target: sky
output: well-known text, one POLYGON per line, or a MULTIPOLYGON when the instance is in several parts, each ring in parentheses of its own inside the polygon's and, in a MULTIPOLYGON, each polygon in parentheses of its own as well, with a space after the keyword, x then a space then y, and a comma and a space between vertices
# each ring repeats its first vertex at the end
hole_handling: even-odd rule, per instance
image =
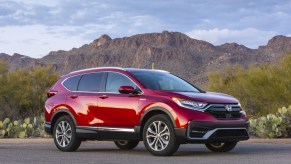
POLYGON ((46 55, 51 51, 64 50, 68 50, 90 43, 104 34, 108 34, 112 39, 117 38, 126 37, 138 34, 167 31, 181 32, 194 39, 203 40, 216 45, 235 42, 246 46, 250 48, 257 48, 261 45, 266 45, 268 40, 277 35, 291 36, 291 0, 258 0, 254 1, 246 0, 0 0, 0 53, 6 53, 10 55, 17 53, 36 58, 40 58, 46 55))

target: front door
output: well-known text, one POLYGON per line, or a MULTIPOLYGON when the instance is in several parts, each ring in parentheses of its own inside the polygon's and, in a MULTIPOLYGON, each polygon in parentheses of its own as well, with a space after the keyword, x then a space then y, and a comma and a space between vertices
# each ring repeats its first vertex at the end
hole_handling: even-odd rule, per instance
POLYGON ((98 99, 98 110, 97 112, 98 118, 104 122, 99 126, 118 128, 132 128, 139 123, 138 122, 137 114, 139 95, 133 94, 121 94, 118 90, 120 86, 132 86, 135 88, 137 87, 128 77, 120 73, 114 72, 108 72, 107 79, 105 87, 105 91, 98 99))

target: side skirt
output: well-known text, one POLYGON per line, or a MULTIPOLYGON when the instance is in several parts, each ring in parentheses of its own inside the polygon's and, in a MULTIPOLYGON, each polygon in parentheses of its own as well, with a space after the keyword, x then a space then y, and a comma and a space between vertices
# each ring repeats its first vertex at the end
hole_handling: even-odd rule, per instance
POLYGON ((139 133, 136 129, 138 128, 122 128, 104 127, 97 127, 81 126, 77 126, 76 128, 76 132, 78 137, 83 139, 96 140, 140 140, 139 133))

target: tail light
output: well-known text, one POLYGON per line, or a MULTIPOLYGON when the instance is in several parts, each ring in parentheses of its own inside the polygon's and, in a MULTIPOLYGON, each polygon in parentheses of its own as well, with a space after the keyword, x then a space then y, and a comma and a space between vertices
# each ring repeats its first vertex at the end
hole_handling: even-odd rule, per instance
POLYGON ((49 90, 47 93, 47 97, 49 98, 57 94, 58 92, 59 91, 49 90))

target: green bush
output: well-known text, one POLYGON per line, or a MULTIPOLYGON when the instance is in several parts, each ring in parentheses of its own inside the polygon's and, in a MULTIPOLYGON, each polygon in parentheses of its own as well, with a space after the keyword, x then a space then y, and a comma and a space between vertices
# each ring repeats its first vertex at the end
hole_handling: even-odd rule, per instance
POLYGON ((0 120, 1 120, 7 117, 16 120, 22 118, 31 117, 43 113, 43 106, 46 99, 46 91, 54 84, 58 77, 58 75, 52 72, 52 67, 37 67, 31 70, 20 69, 12 72, 8 72, 8 66, 5 62, 0 60, 0 120))
POLYGON ((256 119, 250 119, 250 128, 249 130, 250 134, 261 138, 282 138, 282 137, 286 138, 290 138, 291 136, 291 105, 287 108, 285 107, 279 108, 276 114, 269 114, 265 117, 260 117, 256 119))
POLYGON ((275 113, 278 108, 282 106, 286 106, 290 104, 291 96, 291 53, 288 53, 279 63, 273 64, 264 64, 256 67, 252 66, 247 69, 237 65, 232 67, 227 68, 225 72, 210 72, 208 75, 209 81, 208 90, 218 92, 220 92, 232 95, 240 100, 242 106, 246 111, 249 115, 256 116, 261 116, 266 115, 269 113, 275 113))

